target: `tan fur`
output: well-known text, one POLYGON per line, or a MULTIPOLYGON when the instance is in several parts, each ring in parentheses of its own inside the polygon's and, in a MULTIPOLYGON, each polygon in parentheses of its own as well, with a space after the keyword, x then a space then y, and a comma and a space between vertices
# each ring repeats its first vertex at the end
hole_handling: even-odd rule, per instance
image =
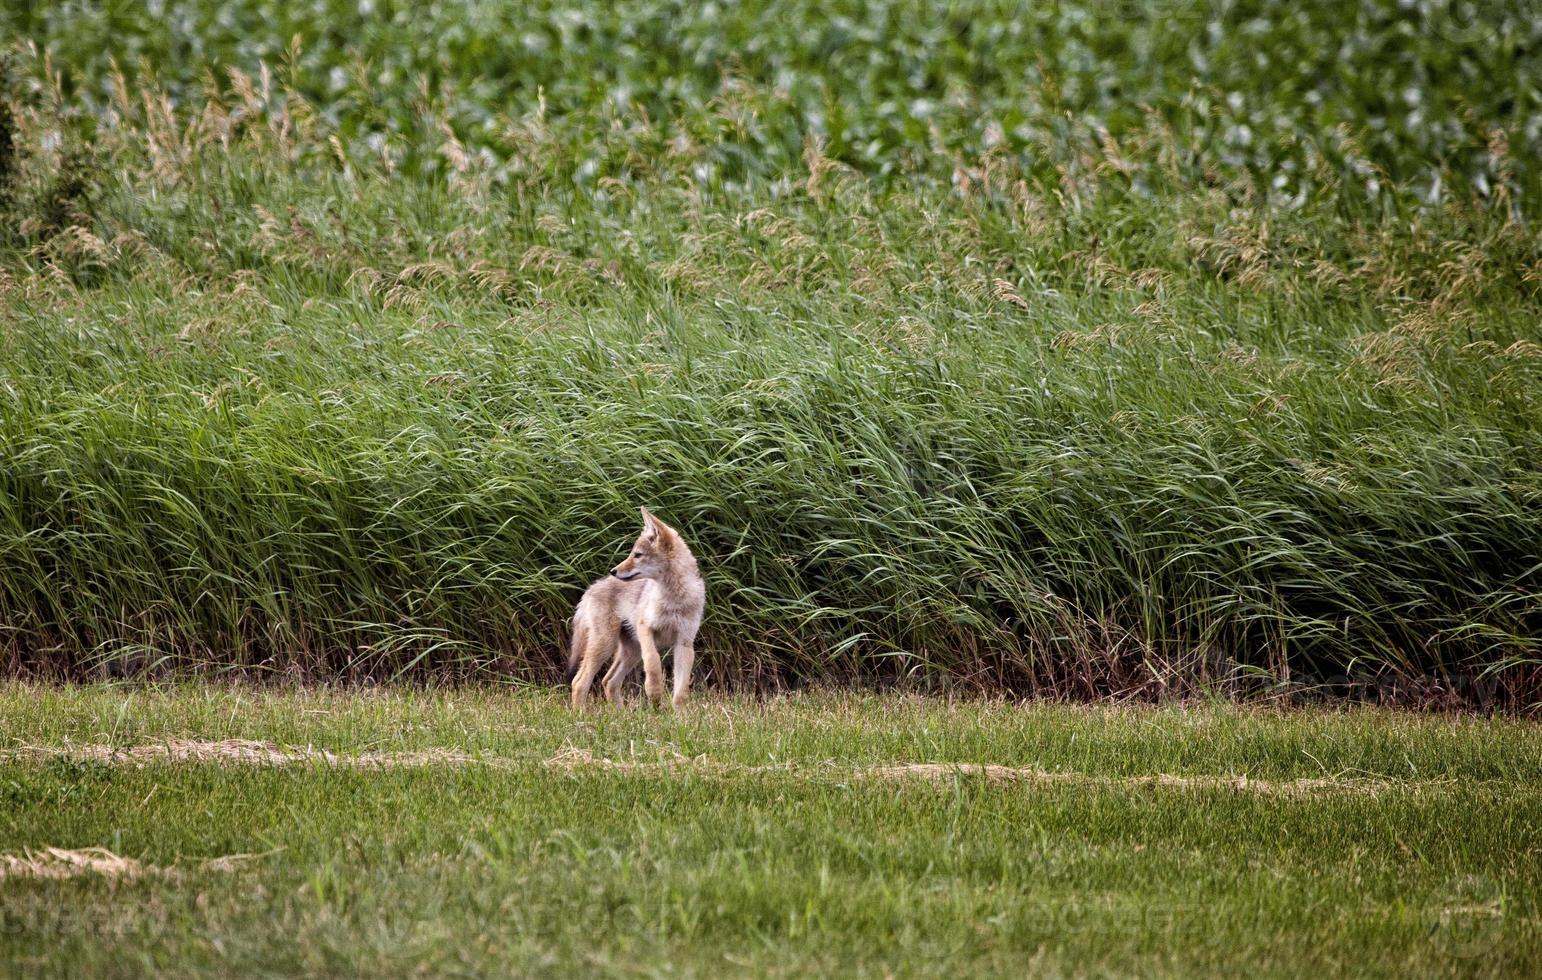
POLYGON ((679 708, 687 701, 694 658, 694 642, 704 612, 705 588, 694 558, 679 533, 641 507, 645 526, 628 557, 603 578, 590 585, 579 603, 573 619, 573 639, 569 661, 574 709, 583 708, 596 673, 615 657, 602 683, 605 695, 619 706, 623 682, 640 661, 644 667, 646 696, 656 706, 662 703, 664 685, 661 650, 672 648, 674 673, 673 706, 679 708))

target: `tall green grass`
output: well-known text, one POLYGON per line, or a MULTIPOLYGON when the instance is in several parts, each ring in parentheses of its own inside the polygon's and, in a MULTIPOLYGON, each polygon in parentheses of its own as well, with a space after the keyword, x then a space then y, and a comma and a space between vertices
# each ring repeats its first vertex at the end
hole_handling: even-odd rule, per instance
MULTIPOLYGON (((646 4, 634 12, 542 13, 575 33, 512 75, 475 56, 495 40, 476 6, 460 26, 469 44, 414 62, 416 27, 310 34, 270 67, 203 21, 133 22, 118 6, 54 8, 22 19, 42 46, 13 49, 7 111, 15 151, 0 181, 7 218, 0 276, 0 642, 12 667, 66 673, 200 666, 350 677, 487 670, 551 677, 571 603, 634 534, 639 502, 684 529, 709 575, 704 668, 717 683, 893 678, 1084 697, 1307 687, 1438 702, 1538 700, 1542 646, 1542 352, 1535 126, 1514 114, 1535 102, 1536 19, 1508 13, 1487 47, 1416 36, 1386 77, 1417 76, 1450 126, 1371 118, 1364 92, 1306 114, 1307 62, 1285 83, 1233 69, 1244 119, 1275 121, 1261 149, 1237 151, 1226 112, 1195 108, 1200 71, 1164 47, 1143 58, 1091 44, 1086 76, 1107 80, 1097 97, 1041 66, 1075 62, 1074 32, 1049 32, 1035 62, 1007 8, 977 10, 962 41, 881 34, 820 56, 813 13, 735 12, 781 54, 742 71, 683 66, 686 48, 649 41, 613 63, 638 99, 595 87, 609 31, 638 31, 669 12, 646 4), (934 128, 885 137, 906 57, 953 114, 934 128), (115 74, 100 59, 117 49, 152 60, 115 74), (1010 127, 992 113, 1011 102, 1025 114, 1010 127), (1475 63, 1494 84, 1465 85, 1475 63)), ((1331 29, 1321 16, 1261 6, 1259 22, 1220 16, 1214 50, 1288 52, 1331 29)), ((1369 4, 1346 41, 1383 52, 1409 35, 1401 18, 1369 4)), ((708 38, 714 24, 687 18, 679 38, 708 38)), ((1132 45, 1156 26, 1107 28, 1132 45)))

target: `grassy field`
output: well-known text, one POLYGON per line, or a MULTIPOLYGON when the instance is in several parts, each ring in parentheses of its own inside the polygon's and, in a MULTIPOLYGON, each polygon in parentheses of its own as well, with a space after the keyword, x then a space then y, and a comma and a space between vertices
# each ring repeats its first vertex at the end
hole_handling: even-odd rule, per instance
POLYGON ((1542 171, 1542 22, 1527 3, 1191 4, 807 4, 441 5, 421 18, 395 3, 60 3, 8 9, 0 168, 0 659, 8 670, 87 678, 194 668, 329 678, 553 675, 565 619, 583 584, 615 562, 644 502, 687 532, 708 573, 705 679, 728 688, 871 679, 1077 697, 1323 690, 1386 700, 1531 706, 1542 700, 1542 171))
POLYGON ((1539 975, 1542 965, 1542 738, 1531 719, 1542 698, 1542 18, 1526 0, 1150 3, 1128 0, 768 3, 67 0, 0 8, 0 972, 22 975, 1539 975), (572 604, 636 534, 639 503, 683 529, 709 587, 697 701, 685 713, 568 712, 552 688, 572 604), (1293 701, 1335 698, 1500 710, 1495 716, 1285 709, 1293 701), (1041 696, 1035 701, 926 699, 919 693, 1041 696))
POLYGON ((0 971, 20 975, 424 975, 1158 975, 1527 976, 1542 970, 1542 732, 1533 722, 1359 711, 1279 712, 1215 704, 1190 708, 1087 708, 820 693, 768 700, 709 698, 681 716, 630 709, 571 716, 554 690, 259 689, 8 685, 0 689, 0 971), (48 847, 93 852, 99 868, 66 875, 48 847))

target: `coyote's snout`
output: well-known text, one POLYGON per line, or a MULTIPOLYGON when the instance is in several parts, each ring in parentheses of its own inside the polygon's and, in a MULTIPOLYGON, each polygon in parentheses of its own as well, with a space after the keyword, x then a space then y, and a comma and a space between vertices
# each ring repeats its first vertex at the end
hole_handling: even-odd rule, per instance
POLYGON ((674 663, 673 705, 679 708, 688 697, 695 639, 704 612, 705 589, 694 558, 679 533, 641 507, 644 528, 627 558, 587 589, 576 609, 568 664, 574 708, 582 708, 597 671, 615 656, 602 684, 606 696, 620 705, 622 683, 640 661, 644 666, 646 694, 655 705, 661 704, 664 688, 660 648, 672 648, 674 663))

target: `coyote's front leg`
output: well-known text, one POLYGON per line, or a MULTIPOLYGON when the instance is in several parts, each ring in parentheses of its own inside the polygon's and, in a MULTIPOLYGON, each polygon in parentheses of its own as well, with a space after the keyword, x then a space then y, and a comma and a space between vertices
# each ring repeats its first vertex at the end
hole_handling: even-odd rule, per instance
POLYGON ((636 633, 645 673, 645 690, 650 703, 656 707, 661 705, 664 692, 664 684, 663 671, 660 654, 655 644, 651 626, 638 622, 636 633))
POLYGON ((680 709, 688 699, 694 658, 694 650, 693 641, 686 641, 677 644, 673 651, 673 672, 674 686, 672 703, 675 709, 680 709))

